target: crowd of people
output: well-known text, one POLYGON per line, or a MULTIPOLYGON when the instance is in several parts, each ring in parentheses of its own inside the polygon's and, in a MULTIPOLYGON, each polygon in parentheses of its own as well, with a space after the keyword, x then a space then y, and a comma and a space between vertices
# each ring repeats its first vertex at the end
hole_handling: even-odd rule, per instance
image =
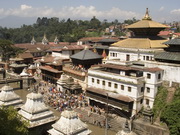
POLYGON ((39 92, 43 95, 43 99, 45 103, 46 104, 61 112, 67 108, 68 108, 68 107, 73 109, 79 107, 84 107, 88 105, 87 102, 87 101, 84 94, 82 93, 78 95, 70 94, 65 93, 61 91, 58 91, 55 86, 49 83, 45 82, 41 82, 37 85, 38 89, 38 93, 39 92))

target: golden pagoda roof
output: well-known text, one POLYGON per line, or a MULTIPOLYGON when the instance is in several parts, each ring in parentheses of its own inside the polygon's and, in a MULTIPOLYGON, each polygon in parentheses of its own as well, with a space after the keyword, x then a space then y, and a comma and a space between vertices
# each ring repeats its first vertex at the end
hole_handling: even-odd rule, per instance
POLYGON ((145 15, 142 19, 142 20, 135 23, 126 27, 127 28, 129 29, 134 28, 132 29, 137 28, 167 28, 168 26, 162 24, 154 21, 152 21, 151 17, 149 15, 148 9, 147 7, 145 15))
POLYGON ((110 45, 124 48, 136 48, 141 49, 156 48, 166 48, 167 46, 162 43, 168 40, 164 39, 154 40, 152 40, 148 38, 127 38, 129 39, 122 40, 113 44, 110 45))

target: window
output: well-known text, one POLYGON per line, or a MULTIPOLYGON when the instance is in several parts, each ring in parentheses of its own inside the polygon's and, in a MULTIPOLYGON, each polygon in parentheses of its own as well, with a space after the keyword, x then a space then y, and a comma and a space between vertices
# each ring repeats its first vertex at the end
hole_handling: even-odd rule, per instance
POLYGON ((149 60, 149 56, 146 56, 146 60, 149 60))
POLYGON ((97 83, 98 85, 100 81, 98 80, 100 79, 97 79, 97 83))
POLYGON ((102 81, 102 85, 106 86, 105 85, 105 81, 102 81))
POLYGON ((140 102, 141 105, 143 103, 143 99, 141 99, 140 102))
POLYGON ((128 87, 128 91, 131 92, 131 87, 128 87))
POLYGON ((108 86, 111 87, 111 82, 108 82, 108 86))
POLYGON ((143 56, 143 60, 145 60, 145 56, 143 56))
POLYGON ((124 85, 121 85, 121 90, 124 90, 124 85))
POLYGON ((141 87, 141 92, 144 92, 144 87, 141 87))
POLYGON ((149 105, 149 99, 146 99, 146 105, 149 105))
POLYGON ((161 74, 159 72, 158 77, 158 79, 161 79, 161 74))
POLYGON ((114 87, 114 88, 118 88, 118 86, 115 82, 114 87))
POLYGON ((151 88, 147 87, 147 93, 150 93, 150 89, 151 88))
POLYGON ((126 61, 129 61, 130 59, 130 55, 126 55, 126 61))
POLYGON ((147 76, 148 79, 151 79, 151 74, 148 73, 147 76))
POLYGON ((92 83, 94 83, 94 78, 92 78, 92 83))

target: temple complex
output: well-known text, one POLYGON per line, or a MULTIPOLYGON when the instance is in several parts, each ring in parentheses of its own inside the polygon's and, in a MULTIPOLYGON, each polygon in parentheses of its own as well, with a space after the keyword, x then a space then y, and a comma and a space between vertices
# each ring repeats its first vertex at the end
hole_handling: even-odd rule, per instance
POLYGON ((21 97, 19 96, 15 93, 14 92, 12 87, 7 84, 1 88, 0 97, 0 106, 6 106, 4 107, 13 106, 13 107, 18 109, 23 105, 23 101, 19 98, 21 97))
POLYGON ((68 109, 62 112, 61 115, 60 119, 54 124, 51 126, 54 127, 47 132, 51 135, 89 135, 92 131, 88 129, 88 126, 79 119, 77 113, 72 110, 73 109, 68 108, 68 109))

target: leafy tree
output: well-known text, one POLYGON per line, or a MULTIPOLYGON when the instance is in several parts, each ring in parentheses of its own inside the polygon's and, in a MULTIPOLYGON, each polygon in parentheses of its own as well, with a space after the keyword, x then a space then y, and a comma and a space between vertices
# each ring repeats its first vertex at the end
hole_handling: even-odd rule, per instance
POLYGON ((177 89, 172 102, 170 104, 166 105, 166 106, 162 113, 160 118, 161 120, 162 121, 166 123, 169 128, 171 135, 179 135, 180 133, 180 116, 179 118, 180 114, 180 88, 177 89))
POLYGON ((161 86, 162 87, 158 88, 158 92, 155 99, 153 107, 154 116, 155 120, 158 116, 159 117, 160 114, 166 105, 167 90, 165 87, 161 86))
POLYGON ((9 108, 3 107, 1 108, 0 109, 0 135, 27 135, 28 133, 28 131, 26 127, 28 127, 26 126, 29 124, 24 121, 20 121, 21 117, 18 114, 16 110, 12 107, 7 107, 9 108))

